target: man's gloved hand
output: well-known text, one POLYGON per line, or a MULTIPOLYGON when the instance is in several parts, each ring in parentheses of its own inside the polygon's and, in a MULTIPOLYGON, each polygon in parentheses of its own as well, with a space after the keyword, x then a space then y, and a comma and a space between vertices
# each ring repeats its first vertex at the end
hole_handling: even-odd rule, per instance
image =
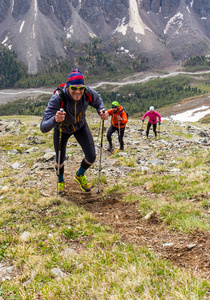
POLYGON ((142 122, 144 122, 144 119, 142 119, 142 122))
POLYGON ((99 113, 100 116, 102 120, 108 120, 108 118, 109 116, 107 111, 103 110, 102 109, 99 113))
POLYGON ((123 120, 119 115, 117 116, 118 120, 122 121, 123 120))
POLYGON ((161 125, 161 122, 159 120, 159 125, 161 125))

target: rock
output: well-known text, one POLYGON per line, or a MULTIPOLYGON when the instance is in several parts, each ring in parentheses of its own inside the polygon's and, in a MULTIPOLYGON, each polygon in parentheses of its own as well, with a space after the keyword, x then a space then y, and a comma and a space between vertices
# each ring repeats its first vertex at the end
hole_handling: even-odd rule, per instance
POLYGON ((69 248, 68 248, 64 250, 64 252, 63 250, 61 254, 64 255, 68 256, 69 255, 74 255, 78 253, 73 249, 69 248))
POLYGON ((164 163, 164 161, 159 159, 153 159, 155 160, 151 160, 150 163, 153 165, 163 165, 164 163))
POLYGON ((13 169, 18 169, 20 165, 19 164, 18 162, 15 162, 12 166, 13 169))
POLYGON ((204 137, 208 137, 209 136, 207 132, 206 131, 202 131, 198 133, 199 136, 204 137))
POLYGON ((180 174, 181 172, 182 171, 178 168, 174 168, 169 171, 172 173, 180 174))
POLYGON ((190 243, 192 244, 188 244, 187 247, 187 249, 190 250, 195 247, 196 247, 196 244, 190 243))
POLYGON ((55 154, 56 156, 55 152, 50 152, 52 153, 49 152, 45 154, 44 157, 45 161, 53 160, 54 162, 55 158, 55 154))
POLYGON ((174 245, 173 241, 172 243, 165 243, 161 245, 164 247, 169 247, 174 245))
POLYGON ((57 278, 66 276, 66 274, 62 272, 59 268, 53 268, 51 271, 51 272, 55 278, 56 276, 57 278))
POLYGON ((144 186, 146 190, 148 190, 152 188, 153 187, 153 183, 149 181, 145 183, 144 186))
POLYGON ((1 190, 4 192, 5 192, 9 191, 9 187, 7 186, 3 186, 1 190))
POLYGON ((19 152, 15 149, 11 149, 13 150, 8 151, 8 154, 14 154, 12 155, 19 154, 19 152))
POLYGON ((152 218, 153 215, 154 217, 155 211, 151 211, 151 212, 147 214, 144 218, 146 220, 148 220, 152 218))
POLYGON ((14 268, 13 266, 9 266, 5 264, 0 264, 0 281, 5 282, 3 281, 10 280, 11 280, 11 277, 14 273, 14 268))
POLYGON ((27 148, 26 153, 30 153, 28 154, 35 152, 37 152, 39 148, 37 147, 33 147, 28 149, 27 148))
POLYGON ((23 241, 24 242, 28 240, 31 235, 30 232, 26 231, 24 232, 23 233, 20 237, 20 241, 23 241))
POLYGON ((29 145, 41 144, 44 142, 41 140, 42 139, 36 136, 29 136, 26 138, 26 142, 27 141, 29 145))

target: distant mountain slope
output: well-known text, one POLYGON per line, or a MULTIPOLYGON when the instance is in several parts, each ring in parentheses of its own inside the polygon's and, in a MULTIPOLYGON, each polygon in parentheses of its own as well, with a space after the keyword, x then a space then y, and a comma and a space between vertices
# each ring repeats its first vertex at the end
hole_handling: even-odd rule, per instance
POLYGON ((88 42, 90 37, 99 37, 106 45, 109 52, 108 45, 115 40, 118 46, 115 50, 116 54, 120 51, 127 55, 135 56, 140 53, 147 56, 151 65, 158 66, 164 66, 171 65, 192 55, 199 54, 206 54, 210 52, 210 34, 209 30, 210 22, 210 2, 198 0, 191 1, 187 0, 121 0, 91 0, 64 0, 46 1, 36 0, 0 0, 0 39, 1 43, 16 52, 19 59, 27 65, 29 74, 35 74, 42 69, 46 58, 56 59, 65 57, 73 54, 66 51, 66 40, 78 46, 82 43, 88 42))

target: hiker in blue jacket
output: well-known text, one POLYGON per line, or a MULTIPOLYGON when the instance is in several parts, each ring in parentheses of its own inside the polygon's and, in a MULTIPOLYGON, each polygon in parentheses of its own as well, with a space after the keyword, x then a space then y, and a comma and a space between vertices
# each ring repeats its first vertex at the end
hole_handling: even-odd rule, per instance
POLYGON ((81 147, 84 153, 84 157, 78 170, 75 175, 75 180, 79 183, 82 190, 88 192, 91 190, 90 185, 86 180, 85 171, 94 163, 96 156, 93 138, 87 123, 85 116, 85 112, 89 104, 96 109, 102 120, 108 119, 108 115, 105 110, 103 101, 99 96, 96 91, 85 85, 83 76, 79 69, 74 69, 68 77, 67 83, 53 94, 45 110, 40 126, 41 131, 44 133, 49 131, 54 128, 53 141, 56 154, 56 160, 55 165, 58 178, 58 192, 63 194, 65 185, 64 176, 64 163, 65 159, 67 142, 71 135, 74 135, 81 147), (58 164, 59 154, 59 148, 60 150, 60 160, 58 164), (59 134, 61 135, 60 142, 60 146, 59 143, 59 134), (62 130, 60 130, 60 125, 62 125, 62 130), (64 111, 60 110, 62 106, 64 111))

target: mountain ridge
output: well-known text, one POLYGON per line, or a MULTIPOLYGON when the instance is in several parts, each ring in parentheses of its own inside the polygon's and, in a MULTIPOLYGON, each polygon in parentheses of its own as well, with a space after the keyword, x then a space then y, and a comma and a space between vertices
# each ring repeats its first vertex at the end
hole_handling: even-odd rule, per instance
POLYGON ((107 51, 116 55, 120 48, 124 48, 124 56, 128 55, 135 56, 140 53, 148 57, 150 66, 166 66, 178 64, 190 56, 197 54, 208 54, 210 50, 210 35, 208 30, 210 22, 209 4, 196 0, 192 1, 186 0, 161 1, 111 0, 94 1, 92 6, 90 0, 81 1, 73 0, 53 1, 55 2, 34 0, 16 0, 10 1, 0 0, 0 40, 3 45, 15 51, 19 59, 27 66, 29 74, 34 74, 43 69, 43 62, 47 59, 63 59, 73 55, 70 49, 65 47, 67 42, 74 43, 79 48, 82 43, 89 42, 89 38, 94 37, 100 38, 103 42, 107 51), (113 40, 117 40, 117 49, 110 48, 110 44, 113 40))

